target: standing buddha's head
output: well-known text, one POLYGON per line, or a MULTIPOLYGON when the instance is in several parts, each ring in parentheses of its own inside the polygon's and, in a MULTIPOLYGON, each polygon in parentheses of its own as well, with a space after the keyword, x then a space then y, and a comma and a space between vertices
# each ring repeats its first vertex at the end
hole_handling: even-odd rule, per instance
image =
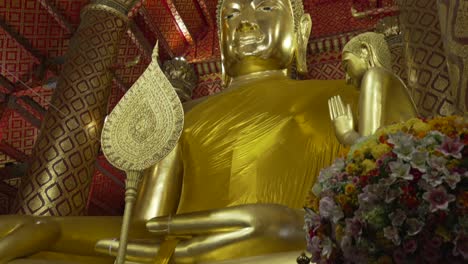
POLYGON ((347 83, 359 88, 363 77, 367 70, 372 67, 382 67, 390 71, 391 71, 391 54, 387 43, 383 34, 371 32, 366 32, 353 38, 347 43, 343 49, 342 55, 343 67, 346 73, 346 79, 347 83))

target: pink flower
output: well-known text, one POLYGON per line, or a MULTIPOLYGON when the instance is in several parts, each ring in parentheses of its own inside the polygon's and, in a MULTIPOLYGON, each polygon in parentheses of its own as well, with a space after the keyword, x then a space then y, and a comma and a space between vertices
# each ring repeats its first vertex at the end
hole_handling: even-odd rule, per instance
POLYGON ((407 231, 408 235, 413 236, 419 233, 422 229, 424 225, 424 223, 420 221, 415 218, 410 218, 406 220, 407 231))
POLYGON ((393 259, 396 264, 405 263, 406 256, 404 251, 400 249, 396 249, 393 253, 393 259))
POLYGON ((468 236, 464 233, 460 233, 457 237, 455 241, 454 240, 455 246, 452 253, 456 256, 458 256, 460 253, 464 259, 467 260, 468 258, 468 236))
POLYGON ((344 217, 344 215, 342 211, 339 206, 337 206, 333 199, 330 197, 324 197, 320 200, 319 205, 319 213, 321 217, 331 220, 333 223, 337 223, 340 219, 344 217))
POLYGON ((384 237, 392 241, 395 245, 399 245, 401 241, 400 238, 398 231, 398 229, 392 226, 388 226, 383 229, 384 233, 384 237))
POLYGON ((440 151, 446 156, 451 156, 455 158, 459 159, 462 157, 461 152, 464 146, 463 142, 460 142, 459 136, 453 139, 447 136, 445 136, 443 141, 440 147, 436 148, 440 151))
POLYGON ((362 233, 363 224, 359 218, 355 217, 354 218, 345 220, 346 224, 346 234, 351 236, 353 237, 357 237, 361 235, 362 233))
POLYGON ((435 250, 431 247, 429 246, 425 246, 423 249, 423 254, 422 254, 427 263, 439 263, 440 257, 441 259, 441 254, 440 250, 435 250))
POLYGON ((430 203, 430 212, 434 212, 438 210, 447 210, 448 208, 448 204, 453 201, 455 201, 455 196, 450 194, 447 194, 446 189, 442 186, 440 186, 436 188, 433 188, 429 190, 423 194, 423 198, 430 203))
POLYGON ((403 243, 403 248, 405 252, 406 253, 410 254, 416 251, 417 247, 417 243, 416 240, 408 240, 403 243))
POLYGON ((445 182, 449 185, 452 190, 456 188, 456 185, 460 182, 461 178, 460 174, 456 172, 452 172, 454 173, 449 173, 449 174, 445 176, 445 182))
POLYGON ((398 209, 394 212, 390 213, 390 215, 389 216, 392 222, 392 225, 396 227, 400 226, 403 224, 407 217, 404 211, 400 209, 398 209))

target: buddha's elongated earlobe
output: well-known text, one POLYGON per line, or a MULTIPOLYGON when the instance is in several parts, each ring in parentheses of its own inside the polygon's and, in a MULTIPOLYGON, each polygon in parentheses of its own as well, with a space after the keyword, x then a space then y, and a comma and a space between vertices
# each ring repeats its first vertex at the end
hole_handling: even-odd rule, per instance
POLYGON ((296 47, 296 58, 297 72, 303 74, 308 72, 307 65, 307 48, 312 26, 312 22, 311 18, 309 14, 303 14, 301 18, 299 26, 296 35, 297 42, 296 47))
POLYGON ((374 55, 373 50, 369 44, 364 42, 361 42, 361 53, 363 58, 367 63, 369 68, 377 66, 376 65, 376 58, 374 55))

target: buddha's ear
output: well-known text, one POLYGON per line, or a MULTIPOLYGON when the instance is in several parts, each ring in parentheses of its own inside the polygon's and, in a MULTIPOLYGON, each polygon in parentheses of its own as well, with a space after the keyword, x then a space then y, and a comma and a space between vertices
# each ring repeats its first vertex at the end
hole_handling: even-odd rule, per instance
POLYGON ((312 26, 312 22, 311 18, 309 14, 303 14, 300 20, 298 27, 296 36, 297 40, 296 55, 296 59, 297 71, 302 74, 306 73, 308 72, 307 67, 307 48, 312 26))
POLYGON ((370 44, 365 42, 361 42, 361 58, 368 62, 370 68, 371 67, 375 67, 375 58, 373 53, 373 49, 371 48, 370 44))
POLYGON ((227 74, 225 70, 225 68, 223 62, 223 57, 221 54, 221 78, 222 84, 223 89, 228 87, 231 80, 231 79, 227 74))

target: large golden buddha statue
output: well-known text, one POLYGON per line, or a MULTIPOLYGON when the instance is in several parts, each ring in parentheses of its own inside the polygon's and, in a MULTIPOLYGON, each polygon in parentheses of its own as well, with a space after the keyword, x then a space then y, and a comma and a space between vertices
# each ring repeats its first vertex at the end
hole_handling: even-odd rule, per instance
MULTIPOLYGON (((191 102, 186 108, 184 130, 177 146, 166 158, 145 173, 136 204, 126 258, 133 263, 152 263, 159 249, 159 244, 167 235, 187 236, 176 247, 174 255, 175 263, 212 262, 228 260, 249 263, 244 258, 256 256, 254 263, 286 263, 285 258, 294 263, 297 250, 305 249, 302 204, 320 169, 330 164, 340 151, 341 146, 336 139, 328 113, 327 99, 338 93, 347 102, 355 102, 357 97, 354 91, 345 87, 344 81, 290 80, 286 73, 296 58, 297 70, 306 70, 305 52, 311 25, 310 17, 304 13, 301 0, 224 0, 219 4, 218 17, 222 61, 227 87, 223 92, 201 100, 191 102)), ((112 263, 119 245, 120 217, 49 217, 6 216, 0 218, 0 231, 4 238, 0 242, 0 262, 4 263, 19 258, 49 259, 48 263, 65 263, 51 260, 65 260, 71 263, 112 263)), ((18 259, 12 263, 28 263, 18 259)))

